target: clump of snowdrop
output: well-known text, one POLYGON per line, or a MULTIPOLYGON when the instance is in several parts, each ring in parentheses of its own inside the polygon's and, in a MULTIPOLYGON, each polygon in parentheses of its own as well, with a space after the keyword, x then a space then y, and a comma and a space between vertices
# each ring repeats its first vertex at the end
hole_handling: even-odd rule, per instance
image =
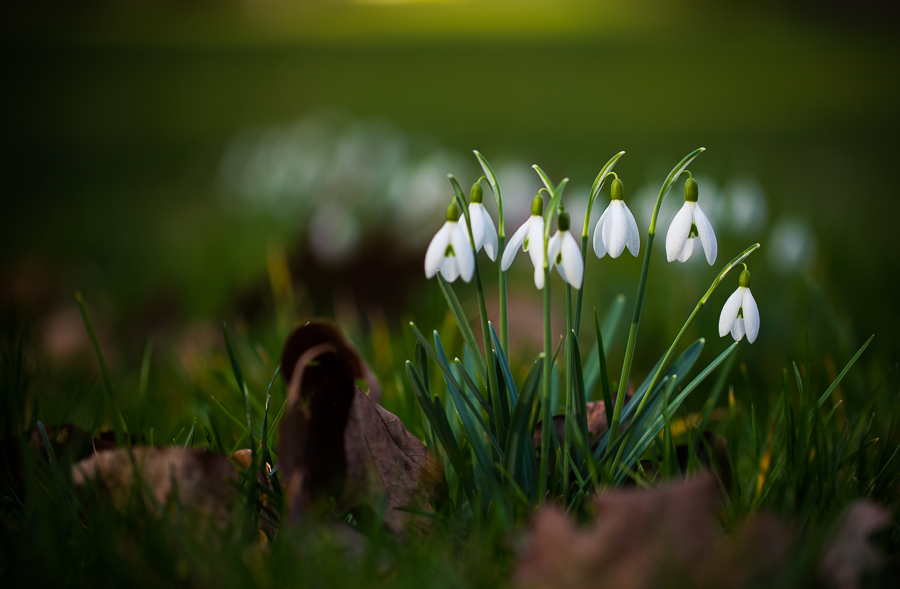
POLYGON ((534 279, 535 285, 539 290, 544 288, 544 232, 543 201, 539 193, 533 198, 531 216, 516 231, 510 239, 504 250, 501 262, 501 268, 504 272, 509 268, 519 248, 529 253, 534 269, 534 279))
MULTIPOLYGON (((470 202, 468 208, 472 226, 472 233, 476 255, 483 248, 492 262, 496 260, 498 245, 498 239, 497 232, 492 219, 483 204, 483 190, 480 183, 475 183, 471 189, 470 202)), ((465 215, 458 220, 463 231, 466 235, 468 231, 465 215)))
POLYGON ((453 282, 460 276, 464 282, 470 282, 473 276, 475 263, 474 254, 469 236, 458 221, 460 214, 458 204, 454 200, 448 208, 446 221, 433 238, 427 249, 425 259, 425 273, 427 278, 432 278, 439 270, 446 281, 453 282))
POLYGON ((627 248, 636 257, 640 249, 640 234, 634 217, 630 210, 624 202, 624 185, 620 179, 615 178, 611 186, 611 199, 610 203, 599 219, 595 227, 593 241, 594 251, 598 258, 604 257, 608 253, 612 258, 616 258, 627 248))
POLYGON ((748 341, 752 344, 755 340, 758 334, 760 319, 757 305, 750 291, 750 274, 745 265, 739 279, 739 287, 727 300, 721 312, 719 322, 719 333, 722 338, 730 332, 735 341, 740 341, 746 333, 748 341))
POLYGON ((691 177, 685 182, 685 203, 673 219, 669 227, 666 240, 666 251, 668 261, 686 262, 690 257, 699 244, 704 251, 709 265, 713 265, 717 255, 717 243, 715 234, 709 220, 698 204, 698 183, 691 177))
POLYGON ((558 221, 558 230, 549 240, 547 250, 548 258, 557 269, 562 279, 576 289, 580 289, 583 281, 584 265, 580 249, 577 242, 570 232, 570 214, 564 210, 559 212, 558 221))

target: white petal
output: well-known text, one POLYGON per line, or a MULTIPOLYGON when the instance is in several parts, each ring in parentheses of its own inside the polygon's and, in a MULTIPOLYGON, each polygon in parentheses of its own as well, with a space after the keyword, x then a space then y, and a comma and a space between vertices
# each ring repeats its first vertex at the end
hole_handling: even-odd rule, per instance
POLYGON ((744 320, 738 317, 735 321, 731 331, 731 334, 735 341, 740 341, 743 337, 745 335, 744 320))
POLYGON ((447 221, 439 230, 432 239, 426 251, 425 262, 425 270, 426 278, 432 278, 439 268, 444 258, 444 254, 449 243, 452 229, 454 224, 447 221))
POLYGON ((525 241, 530 221, 525 221, 516 231, 505 246, 501 261, 501 268, 504 272, 509 268, 519 248, 522 247, 525 241))
POLYGON ((731 330, 739 312, 744 295, 743 291, 743 287, 738 287, 734 293, 727 299, 722 309, 719 320, 719 327, 718 329, 720 337, 724 337, 731 330))
POLYGON ((475 261, 470 239, 468 235, 463 233, 460 226, 451 235, 451 242, 453 248, 457 266, 460 275, 465 282, 471 281, 474 271, 474 265, 475 261))
POLYGON ((532 216, 530 221, 527 240, 529 247, 528 252, 535 269, 540 269, 543 273, 544 261, 544 242, 543 244, 544 221, 543 217, 536 216, 532 216))
POLYGON ((599 219, 595 226, 593 240, 593 246, 595 253, 598 258, 604 257, 607 253, 602 237, 603 227, 605 223, 610 207, 608 206, 599 219))
POLYGON ((640 233, 634 217, 631 211, 623 201, 623 208, 629 225, 627 247, 634 257, 637 257, 640 249, 640 233))
POLYGON ((694 208, 694 224, 696 225, 700 240, 708 261, 709 265, 713 265, 717 256, 717 242, 716 237, 710 222, 698 204, 694 208))
POLYGON ((686 262, 690 258, 698 243, 697 238, 688 238, 685 243, 684 249, 681 252, 676 259, 680 262, 686 262))
POLYGON ((562 232, 558 231, 548 240, 547 252, 551 267, 556 264, 557 258, 560 252, 561 242, 560 237, 561 239, 562 232))
POLYGON ((491 260, 495 262, 498 249, 498 239, 497 232, 492 219, 484 206, 480 206, 484 222, 483 238, 484 237, 483 245, 486 253, 491 260))
POLYGON ((744 320, 744 326, 746 330, 748 341, 752 344, 755 340, 758 334, 760 319, 757 305, 751 293, 749 288, 746 288, 743 297, 741 307, 744 320))
POLYGON ((629 225, 623 207, 623 201, 619 200, 613 200, 610 205, 610 213, 604 228, 602 235, 604 243, 611 257, 616 259, 624 250, 628 240, 628 231, 629 225))
POLYGON ((580 289, 582 285, 584 269, 583 262, 580 249, 577 242, 570 232, 566 230, 561 238, 561 262, 559 266, 561 276, 571 285, 576 289, 580 289))
MULTIPOLYGON (((484 209, 483 205, 479 203, 471 203, 469 206, 469 214, 472 224, 472 237, 474 241, 476 254, 483 247, 484 241, 484 219, 481 213, 484 209)), ((462 226, 464 235, 469 236, 465 224, 465 216, 462 216, 460 225, 462 226)))
POLYGON ((445 280, 452 283, 458 278, 459 272, 457 262, 455 256, 450 256, 443 258, 439 269, 441 274, 445 280))
POLYGON ((534 269, 534 279, 535 285, 539 290, 544 288, 544 283, 545 275, 543 267, 537 267, 537 265, 534 269))
POLYGON ((673 219, 669 227, 666 238, 666 248, 667 260, 670 262, 674 261, 683 251, 690 232, 690 228, 693 221, 693 216, 688 202, 685 203, 673 219))

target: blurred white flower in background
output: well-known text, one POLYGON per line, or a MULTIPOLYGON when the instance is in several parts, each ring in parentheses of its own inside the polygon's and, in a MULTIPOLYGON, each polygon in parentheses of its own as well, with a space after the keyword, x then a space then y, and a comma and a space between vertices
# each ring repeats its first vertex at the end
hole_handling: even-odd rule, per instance
POLYGON ((446 179, 448 170, 467 178, 475 173, 475 164, 425 138, 406 135, 389 123, 376 119, 354 120, 338 112, 324 112, 311 115, 293 124, 246 131, 239 135, 228 145, 220 166, 220 180, 230 203, 307 231, 310 248, 320 263, 337 264, 353 256, 367 236, 392 232, 390 236, 413 249, 421 247, 430 237, 426 220, 441 215, 452 190, 446 179))
POLYGON ((782 216, 775 223, 767 240, 768 261, 778 272, 789 273, 806 268, 813 260, 816 250, 816 239, 812 227, 803 219, 791 216, 782 216))
POLYGON ((731 181, 725 192, 724 221, 734 233, 741 235, 747 235, 758 231, 765 226, 768 215, 768 205, 765 191, 757 181, 751 178, 742 178, 731 181))

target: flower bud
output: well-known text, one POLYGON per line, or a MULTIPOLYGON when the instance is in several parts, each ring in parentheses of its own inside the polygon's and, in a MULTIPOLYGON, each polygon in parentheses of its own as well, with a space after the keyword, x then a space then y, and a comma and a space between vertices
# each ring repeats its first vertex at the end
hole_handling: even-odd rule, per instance
POLYGON ((561 210, 558 216, 558 227, 559 231, 568 231, 570 227, 570 216, 568 212, 564 210, 561 210))
POLYGON ((691 177, 686 181, 685 186, 685 201, 690 202, 697 202, 698 198, 699 188, 697 182, 691 177))
POLYGON ((624 200, 624 186, 623 182, 619 178, 615 178, 611 186, 611 200, 624 200))
POLYGON ((531 211, 531 216, 542 216, 543 212, 543 200, 540 194, 539 194, 534 197, 532 202, 531 211))
POLYGON ((483 199, 483 190, 480 182, 476 182, 472 187, 470 194, 470 203, 482 203, 483 199))
POLYGON ((749 288, 751 279, 750 273, 746 268, 740 273, 739 284, 740 287, 749 288))
POLYGON ((458 221, 461 213, 457 203, 455 199, 453 199, 450 204, 447 210, 447 221, 454 222, 458 221))

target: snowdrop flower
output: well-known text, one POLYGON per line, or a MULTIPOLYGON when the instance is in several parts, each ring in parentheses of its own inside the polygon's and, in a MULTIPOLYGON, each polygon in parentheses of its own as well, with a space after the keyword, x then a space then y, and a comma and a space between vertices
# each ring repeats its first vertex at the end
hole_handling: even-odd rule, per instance
POLYGON ((666 248, 667 258, 669 262, 676 260, 684 262, 689 259, 699 243, 705 252, 709 265, 713 265, 717 255, 717 243, 715 234, 709 221, 697 202, 698 198, 698 184, 692 177, 685 182, 685 203, 673 219, 669 227, 666 240, 666 248))
POLYGON ((510 239, 504 250, 501 261, 501 268, 504 272, 510 267, 519 247, 528 252, 534 267, 534 281, 537 288, 541 290, 544 286, 544 236, 543 201, 540 195, 536 195, 532 202, 532 209, 530 218, 517 229, 510 239))
POLYGON ((432 278, 438 270, 446 281, 452 282, 461 276, 464 282, 469 282, 473 278, 475 259, 468 232, 464 232, 457 220, 460 214, 458 206, 454 200, 447 210, 447 220, 433 238, 427 249, 425 259, 425 273, 427 278, 432 278))
POLYGON ((580 248, 577 242, 570 232, 570 217, 567 211, 560 211, 558 218, 558 231, 549 239, 547 251, 549 259, 557 269, 561 278, 576 289, 580 289, 582 285, 584 269, 580 248))
POLYGON ((760 319, 757 305, 749 289, 750 281, 750 274, 745 267, 740 276, 738 289, 728 298, 721 312, 719 322, 719 329, 720 337, 723 337, 730 332, 735 341, 740 341, 746 332, 748 341, 752 344, 756 339, 758 334, 760 319))
POLYGON ((599 219, 594 229, 593 248, 598 258, 604 257, 607 253, 613 258, 617 258, 624 250, 626 246, 633 256, 637 257, 640 247, 640 235, 634 216, 624 202, 624 184, 616 177, 611 186, 611 199, 610 203, 599 219))
MULTIPOLYGON (((472 188, 470 197, 469 214, 472 224, 472 232, 475 248, 475 253, 479 252, 483 247, 491 261, 495 261, 498 248, 498 236, 491 217, 482 203, 483 197, 483 191, 480 183, 476 183, 472 188)), ((462 216, 459 221, 462 231, 468 236, 468 230, 465 216, 462 216)))

